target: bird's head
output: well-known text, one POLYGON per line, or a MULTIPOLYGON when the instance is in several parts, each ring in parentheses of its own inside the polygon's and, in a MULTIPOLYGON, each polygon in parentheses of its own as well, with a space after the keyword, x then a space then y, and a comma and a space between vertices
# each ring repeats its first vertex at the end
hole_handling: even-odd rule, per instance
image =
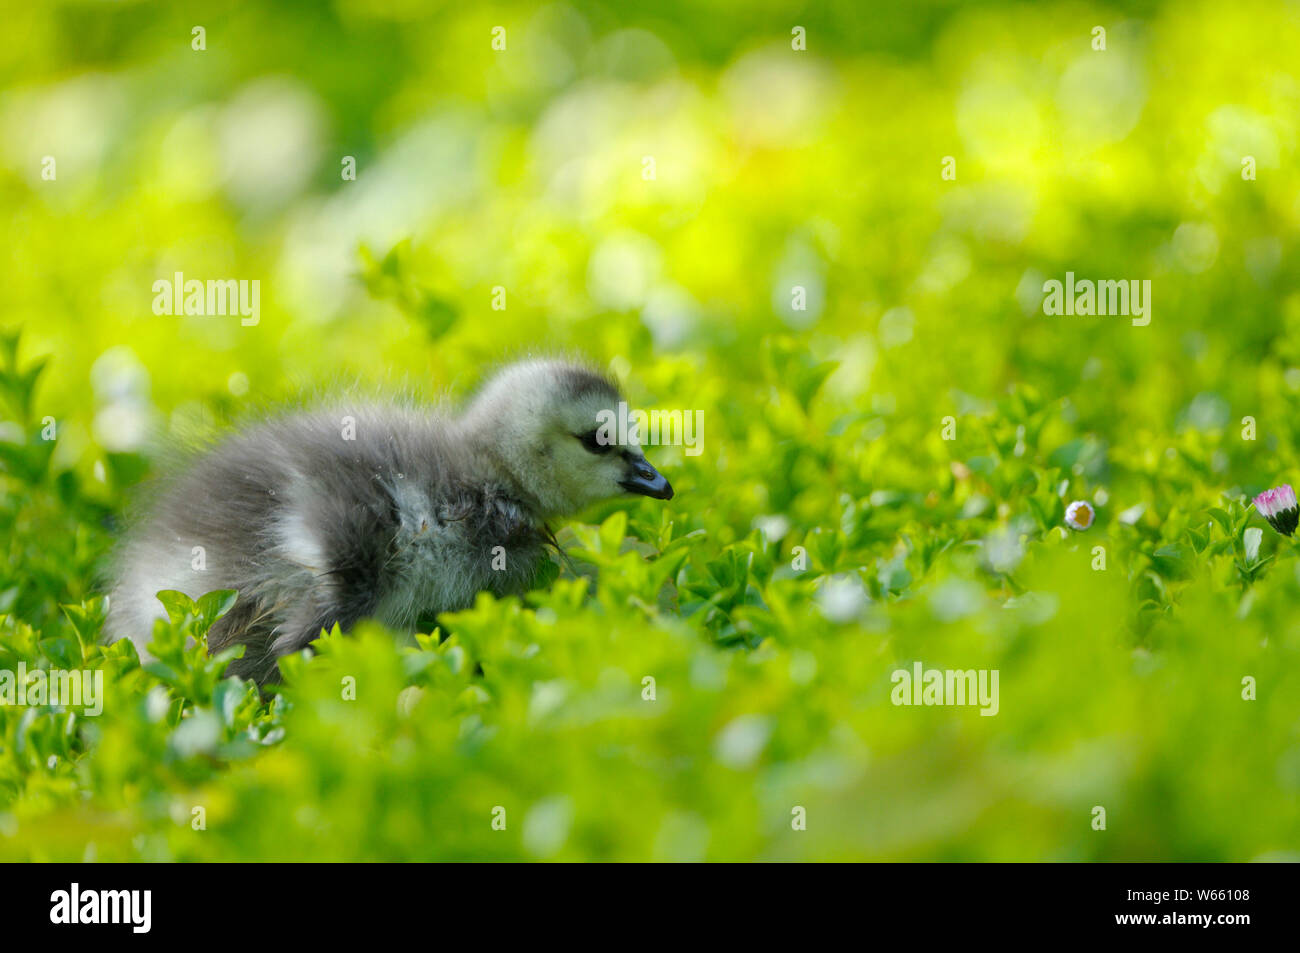
POLYGON ((629 493, 667 500, 674 496, 670 482, 649 463, 640 447, 634 427, 619 425, 627 417, 626 406, 616 386, 605 375, 579 364, 560 360, 529 360, 507 366, 490 379, 470 405, 461 421, 466 433, 525 492, 536 500, 544 516, 571 515, 598 501, 629 493))

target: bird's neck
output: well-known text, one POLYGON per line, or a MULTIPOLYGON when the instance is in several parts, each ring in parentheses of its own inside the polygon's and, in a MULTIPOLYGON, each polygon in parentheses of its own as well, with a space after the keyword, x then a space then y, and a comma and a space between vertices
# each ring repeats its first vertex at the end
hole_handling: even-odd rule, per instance
POLYGON ((468 470, 467 477, 479 485, 498 485, 505 495, 512 499, 536 526, 540 527, 555 514, 548 512, 543 502, 519 477, 511 463, 491 441, 472 437, 462 434, 468 470))

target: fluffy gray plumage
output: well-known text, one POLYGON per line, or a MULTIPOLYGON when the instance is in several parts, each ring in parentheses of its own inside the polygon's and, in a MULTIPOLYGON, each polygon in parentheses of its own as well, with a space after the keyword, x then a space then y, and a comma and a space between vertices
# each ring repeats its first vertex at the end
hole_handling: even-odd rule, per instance
POLYGON ((534 578, 551 535, 546 520, 576 513, 593 502, 627 492, 668 499, 673 488, 646 460, 637 444, 613 445, 596 438, 599 411, 616 409, 621 396, 607 377, 567 361, 538 360, 512 364, 494 377, 460 416, 386 402, 355 406, 345 403, 276 417, 232 435, 199 457, 167 484, 122 546, 107 626, 112 638, 130 637, 145 656, 154 619, 165 615, 155 593, 174 588, 194 597, 216 589, 237 589, 238 603, 208 634, 211 652, 242 642, 247 650, 229 671, 262 683, 277 677, 277 659, 308 644, 337 622, 344 630, 363 617, 374 617, 397 629, 410 629, 420 617, 468 607, 478 592, 518 593, 534 578))

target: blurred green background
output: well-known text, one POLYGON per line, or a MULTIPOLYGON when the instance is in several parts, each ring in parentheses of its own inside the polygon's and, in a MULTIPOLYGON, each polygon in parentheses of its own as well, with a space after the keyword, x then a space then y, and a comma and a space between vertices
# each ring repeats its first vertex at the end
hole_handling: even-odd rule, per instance
POLYGON ((325 4, 5 3, 0 40, 0 191, 4 422, 0 426, 0 666, 104 668, 110 697, 100 718, 57 706, 0 709, 0 857, 8 859, 627 859, 1240 860, 1300 857, 1300 561, 1243 503, 1246 495, 1298 478, 1300 8, 1291 3, 868 3, 454 4, 356 1, 325 4), (161 629, 166 665, 145 672, 128 646, 98 645, 105 563, 133 488, 155 470, 166 435, 200 433, 304 393, 359 383, 459 397, 495 363, 533 350, 581 352, 619 376, 637 406, 703 412, 703 455, 652 452, 679 492, 671 504, 620 501, 587 514, 561 536, 589 578, 465 612, 411 650, 370 629, 287 663, 284 691, 266 702, 183 643, 206 625, 200 610, 161 629), (1000 670, 1000 713, 890 705, 890 672, 918 661, 937 668, 1000 670), (1152 281, 1152 319, 1044 316, 1043 281, 1077 277, 1152 281), (185 277, 261 281, 261 320, 153 314, 154 281, 185 277), (1064 505, 1079 498, 1097 506, 1097 524, 1082 534, 1063 528, 1064 505))

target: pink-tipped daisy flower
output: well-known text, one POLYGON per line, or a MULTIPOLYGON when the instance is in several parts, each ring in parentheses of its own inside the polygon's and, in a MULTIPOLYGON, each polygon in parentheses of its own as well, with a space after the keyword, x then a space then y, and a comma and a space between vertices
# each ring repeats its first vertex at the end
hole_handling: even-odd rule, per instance
POLYGON ((1255 497, 1254 505, 1259 512, 1277 532, 1289 537, 1295 533, 1300 520, 1300 509, 1297 505, 1297 498, 1291 486, 1285 484, 1278 487, 1267 490, 1255 497))
POLYGON ((1065 524, 1078 531, 1084 531, 1090 528, 1095 518, 1095 512, 1091 504, 1081 500, 1069 503, 1065 512, 1065 524))

